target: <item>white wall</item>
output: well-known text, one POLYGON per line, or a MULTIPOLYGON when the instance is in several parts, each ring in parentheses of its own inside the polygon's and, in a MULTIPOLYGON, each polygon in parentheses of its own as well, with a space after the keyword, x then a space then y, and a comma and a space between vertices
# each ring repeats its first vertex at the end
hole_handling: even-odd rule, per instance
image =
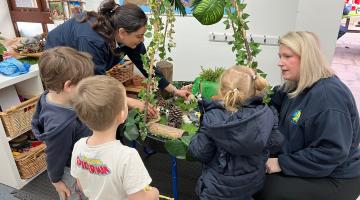
MULTIPOLYGON (((245 0, 248 4, 245 11, 250 14, 249 23, 250 33, 254 35, 281 36, 290 31, 301 30, 313 31, 320 37, 322 46, 327 58, 331 61, 335 48, 337 35, 341 19, 343 5, 343 1, 333 0, 290 0, 273 0, 269 1, 259 0, 245 0)), ((175 38, 178 46, 173 50, 174 66, 174 80, 193 80, 196 75, 201 71, 200 66, 212 67, 219 66, 229 67, 235 63, 235 55, 231 52, 231 48, 226 42, 212 42, 208 40, 209 32, 223 33, 231 31, 225 31, 224 26, 221 22, 217 24, 209 26, 204 26, 191 17, 177 17, 175 28, 175 38)), ((261 45, 262 51, 257 57, 260 66, 268 75, 268 79, 272 85, 281 83, 280 72, 277 66, 278 56, 278 46, 269 46, 261 45)))
POLYGON ((321 43, 322 48, 329 61, 331 61, 335 50, 336 44, 336 40, 341 21, 344 1, 340 0, 301 0, 299 3, 298 12, 296 20, 296 26, 295 30, 306 30, 314 32, 320 37, 321 43))
POLYGON ((8 7, 7 1, 5 0, 0 0, 0 31, 4 37, 8 38, 12 38, 15 37, 15 34, 11 19, 8 7))
MULTIPOLYGON (((248 4, 245 11, 250 14, 249 34, 258 35, 263 35, 279 37, 289 31, 302 30, 313 31, 319 35, 323 49, 329 61, 331 60, 335 49, 337 32, 340 24, 343 5, 343 1, 337 0, 270 0, 245 0, 248 4)), ((229 67, 235 64, 235 57, 231 50, 231 46, 224 42, 215 42, 209 41, 209 33, 225 33, 232 34, 229 30, 225 31, 224 26, 222 22, 209 26, 204 26, 191 16, 183 17, 177 16, 175 26, 175 40, 177 44, 172 53, 174 61, 174 75, 173 80, 193 80, 201 71, 200 66, 209 67, 229 67)), ((278 47, 261 45, 262 51, 257 57, 260 66, 268 75, 268 79, 272 85, 280 83, 280 72, 277 66, 277 57, 278 47)), ((13 37, 14 33, 7 7, 7 1, 0 0, 0 19, 1 23, 0 30, 9 37, 13 37)), ((85 9, 96 11, 101 1, 99 0, 86 0, 85 9)))

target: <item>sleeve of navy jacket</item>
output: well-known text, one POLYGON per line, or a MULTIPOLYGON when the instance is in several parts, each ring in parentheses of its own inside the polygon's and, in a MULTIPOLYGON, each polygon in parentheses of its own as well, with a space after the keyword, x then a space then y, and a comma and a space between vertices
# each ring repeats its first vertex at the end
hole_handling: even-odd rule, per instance
MULTIPOLYGON (((148 74, 144 68, 143 63, 141 59, 141 54, 145 55, 146 51, 146 49, 143 43, 141 43, 134 49, 132 49, 128 47, 123 47, 125 51, 125 52, 133 63, 134 63, 141 73, 146 77, 148 77, 148 74)), ((159 88, 163 89, 169 85, 169 83, 165 78, 161 72, 157 69, 155 69, 155 75, 160 78, 159 83, 159 88)))
POLYGON ((215 151, 215 145, 207 135, 205 134, 206 128, 202 127, 201 126, 197 134, 192 138, 190 143, 189 146, 189 151, 190 155, 201 162, 205 163, 210 161, 212 158, 215 151))
POLYGON ((45 142, 46 146, 45 152, 46 156, 47 168, 48 175, 52 183, 57 182, 62 179, 65 167, 70 165, 73 147, 76 141, 83 137, 89 136, 91 132, 77 117, 75 112, 73 110, 52 105, 46 102, 46 95, 42 95, 37 105, 32 121, 32 130, 37 139, 45 142))

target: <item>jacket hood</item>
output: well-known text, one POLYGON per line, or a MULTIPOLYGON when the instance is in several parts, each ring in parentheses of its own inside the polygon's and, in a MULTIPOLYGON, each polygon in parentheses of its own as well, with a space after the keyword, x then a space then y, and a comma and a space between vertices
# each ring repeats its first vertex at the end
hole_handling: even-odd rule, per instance
POLYGON ((36 138, 40 140, 44 140, 56 135, 69 125, 77 116, 75 112, 70 108, 61 107, 60 105, 50 104, 46 101, 46 96, 49 92, 44 92, 41 96, 37 104, 36 111, 33 116, 32 123, 32 130, 36 138), (61 115, 57 114, 61 112, 61 115))
POLYGON ((201 112, 206 112, 203 116, 202 124, 206 129, 206 134, 211 138, 222 148, 228 152, 235 155, 248 155, 261 154, 266 145, 274 125, 274 114, 268 106, 263 104, 261 97, 255 97, 248 100, 243 107, 236 112, 230 112, 226 110, 221 102, 207 101, 200 102, 200 108, 201 112))

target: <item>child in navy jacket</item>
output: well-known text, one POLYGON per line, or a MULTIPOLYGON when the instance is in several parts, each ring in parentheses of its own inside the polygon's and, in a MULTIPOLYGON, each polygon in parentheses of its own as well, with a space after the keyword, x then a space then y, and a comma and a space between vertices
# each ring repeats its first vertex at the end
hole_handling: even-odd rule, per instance
POLYGON ((83 137, 89 136, 92 132, 78 118, 71 105, 71 98, 74 92, 74 89, 79 81, 86 77, 93 76, 93 63, 90 56, 86 53, 82 53, 68 47, 61 47, 47 50, 41 57, 39 61, 39 69, 41 78, 47 90, 41 96, 32 120, 32 131, 38 139, 44 141, 47 147, 45 148, 48 175, 52 183, 55 187, 61 199, 77 199, 80 195, 75 191, 76 180, 71 177, 69 168, 71 159, 71 152, 76 141, 83 137))
POLYGON ((239 66, 235 66, 226 70, 222 75, 220 79, 220 94, 222 101, 200 102, 200 110, 202 114, 200 128, 198 132, 192 139, 190 143, 189 150, 190 154, 196 159, 203 163, 203 168, 202 173, 198 181, 196 191, 201 200, 209 199, 228 200, 251 199, 251 196, 262 187, 265 175, 265 163, 269 153, 266 149, 267 146, 271 146, 280 143, 281 136, 277 129, 277 116, 268 106, 263 104, 261 94, 267 85, 266 80, 255 74, 253 70, 247 67, 239 66))

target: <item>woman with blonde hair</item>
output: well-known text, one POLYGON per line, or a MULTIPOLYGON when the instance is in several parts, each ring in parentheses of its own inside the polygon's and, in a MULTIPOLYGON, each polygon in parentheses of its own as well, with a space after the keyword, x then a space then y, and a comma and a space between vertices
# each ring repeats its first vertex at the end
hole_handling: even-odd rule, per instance
POLYGON ((262 94, 267 84, 266 80, 255 74, 254 70, 247 67, 239 66, 235 66, 225 70, 220 79, 220 101, 206 101, 200 102, 201 120, 199 131, 192 139, 189 146, 189 154, 203 164, 203 168, 202 173, 198 181, 196 192, 201 200, 228 199, 249 200, 254 193, 261 189, 264 181, 265 173, 265 162, 267 158, 268 152, 266 148, 280 143, 280 137, 277 128, 277 117, 269 107, 262 102, 262 94))
POLYGON ((342 83, 329 66, 320 50, 319 40, 314 33, 301 31, 288 33, 280 39, 279 56, 279 67, 281 68, 282 76, 285 81, 283 85, 275 88, 272 105, 276 107, 279 113, 279 128, 285 139, 282 149, 275 158, 269 158, 267 162, 267 174, 265 185, 262 191, 254 199, 279 200, 321 199, 352 200, 357 198, 360 193, 360 151, 359 147, 360 135, 359 115, 354 98, 349 89, 342 83))

